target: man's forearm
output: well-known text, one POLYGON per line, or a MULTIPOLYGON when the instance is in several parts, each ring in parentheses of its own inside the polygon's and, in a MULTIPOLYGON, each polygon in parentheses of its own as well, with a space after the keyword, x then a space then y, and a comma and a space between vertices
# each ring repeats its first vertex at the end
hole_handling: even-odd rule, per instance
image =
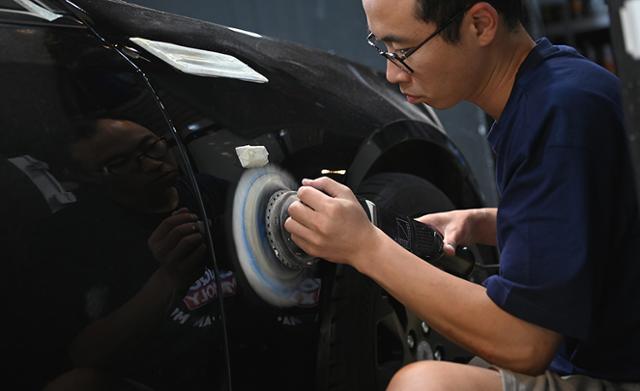
POLYGON ((524 373, 539 373, 545 369, 555 352, 559 338, 557 334, 521 320, 500 309, 487 295, 485 289, 481 286, 445 273, 406 251, 378 230, 378 235, 384 235, 376 241, 378 245, 369 252, 368 259, 357 260, 354 265, 358 270, 372 278, 391 294, 447 338, 496 365, 524 373))
POLYGON ((497 208, 481 208, 479 209, 474 209, 471 218, 473 221, 473 236, 475 240, 475 244, 479 244, 495 246, 497 245, 496 223, 497 213, 497 208))

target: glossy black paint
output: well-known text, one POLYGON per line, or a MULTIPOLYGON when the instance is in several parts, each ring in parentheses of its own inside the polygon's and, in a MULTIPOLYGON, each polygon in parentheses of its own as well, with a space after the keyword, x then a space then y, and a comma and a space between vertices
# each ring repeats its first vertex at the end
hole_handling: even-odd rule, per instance
MULTIPOLYGON (((4 286, 13 298, 8 304, 15 325, 5 337, 3 348, 14 361, 6 378, 11 387, 17 389, 39 389, 47 382, 75 366, 97 365, 111 355, 108 347, 98 348, 96 338, 83 349, 105 352, 105 357, 93 356, 79 347, 68 356, 69 346, 84 325, 98 322, 142 288, 158 266, 149 256, 146 241, 161 217, 155 213, 146 213, 120 205, 123 200, 112 197, 116 189, 131 191, 141 188, 121 180, 100 185, 92 174, 79 175, 69 163, 68 147, 72 141, 70 131, 78 119, 93 115, 134 120, 159 135, 171 135, 171 131, 163 121, 163 115, 140 75, 113 49, 105 48, 93 33, 67 17, 46 25, 37 20, 33 23, 0 25, 2 41, 12 43, 3 47, 1 83, 5 88, 2 98, 2 190, 9 196, 3 199, 2 239, 9 271, 4 286), (132 107, 120 107, 126 102, 136 102, 132 107), (58 193, 46 194, 57 187, 58 193)), ((153 385, 155 376, 171 387, 190 379, 194 388, 225 383, 225 354, 220 348, 225 338, 219 326, 205 325, 206 319, 218 318, 220 311, 215 300, 210 300, 201 312, 203 333, 188 333, 187 346, 201 345, 200 353, 193 349, 184 357, 184 348, 170 347, 175 343, 158 337, 144 338, 146 346, 139 350, 145 353, 117 356, 117 367, 136 368, 148 384, 153 385), (182 363, 172 374, 160 374, 158 370, 171 371, 180 350, 182 363), (200 373, 183 370, 196 362, 200 373)), ((194 185, 185 180, 184 187, 195 194, 194 185)), ((135 344, 138 337, 134 333, 126 344, 135 344)), ((89 155, 82 163, 93 163, 89 155)), ((154 326, 143 332, 153 334, 154 326)))

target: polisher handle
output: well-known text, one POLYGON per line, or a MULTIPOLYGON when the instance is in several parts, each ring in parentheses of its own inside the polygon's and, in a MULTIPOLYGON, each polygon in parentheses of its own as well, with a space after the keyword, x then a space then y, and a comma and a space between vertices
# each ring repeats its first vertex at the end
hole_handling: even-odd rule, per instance
POLYGON ((358 200, 372 222, 396 242, 409 251, 437 267, 447 272, 462 278, 468 278, 475 265, 475 257, 468 247, 458 246, 454 256, 445 255, 443 249, 444 244, 442 235, 433 227, 409 217, 398 215, 379 207, 371 201, 359 197, 358 200))

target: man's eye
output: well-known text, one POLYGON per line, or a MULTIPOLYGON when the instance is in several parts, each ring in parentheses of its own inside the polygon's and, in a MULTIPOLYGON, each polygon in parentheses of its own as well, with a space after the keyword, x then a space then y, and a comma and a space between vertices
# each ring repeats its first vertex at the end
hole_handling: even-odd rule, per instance
POLYGON ((404 55, 408 53, 412 48, 401 48, 403 49, 399 49, 395 52, 403 55, 404 55))

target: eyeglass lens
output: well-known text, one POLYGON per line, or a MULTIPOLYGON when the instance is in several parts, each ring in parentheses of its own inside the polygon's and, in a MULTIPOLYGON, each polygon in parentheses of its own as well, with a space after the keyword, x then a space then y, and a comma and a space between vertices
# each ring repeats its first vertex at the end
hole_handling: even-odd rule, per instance
POLYGON ((107 165, 105 167, 108 172, 115 174, 125 173, 136 169, 140 166, 142 159, 147 158, 158 160, 163 159, 169 151, 169 144, 165 138, 162 137, 157 139, 151 144, 136 155, 107 165))

